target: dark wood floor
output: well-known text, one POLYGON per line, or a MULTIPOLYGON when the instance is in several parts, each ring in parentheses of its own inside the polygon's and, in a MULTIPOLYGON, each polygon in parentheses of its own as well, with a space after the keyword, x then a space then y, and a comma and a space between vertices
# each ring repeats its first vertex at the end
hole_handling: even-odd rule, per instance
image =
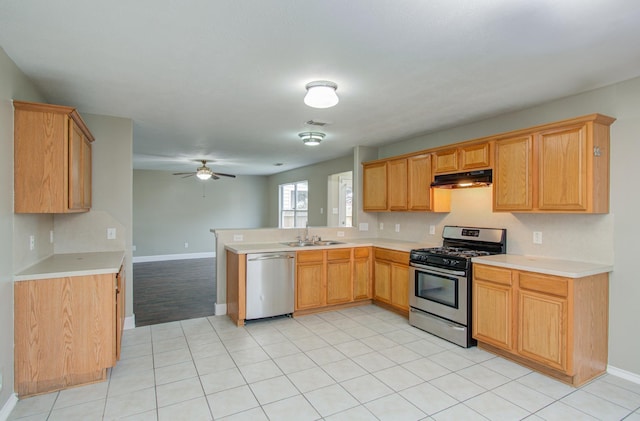
POLYGON ((133 302, 136 326, 142 326, 214 315, 214 304, 216 300, 216 291, 215 258, 193 259, 137 263, 133 263, 133 302))

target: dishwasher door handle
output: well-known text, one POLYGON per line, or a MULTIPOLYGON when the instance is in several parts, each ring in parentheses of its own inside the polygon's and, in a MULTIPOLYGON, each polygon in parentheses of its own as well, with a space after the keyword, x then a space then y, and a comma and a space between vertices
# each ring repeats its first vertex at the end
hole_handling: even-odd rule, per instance
POLYGON ((296 256, 288 255, 274 255, 270 256, 263 256, 255 258, 248 259, 248 261, 261 261, 265 260, 284 259, 294 259, 295 257, 296 256))

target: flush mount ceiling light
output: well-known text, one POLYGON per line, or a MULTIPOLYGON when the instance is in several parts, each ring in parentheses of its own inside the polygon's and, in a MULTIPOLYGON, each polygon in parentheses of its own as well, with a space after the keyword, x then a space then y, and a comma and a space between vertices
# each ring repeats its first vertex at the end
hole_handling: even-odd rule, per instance
POLYGON ((305 145, 312 146, 319 145, 322 140, 324 139, 325 135, 324 133, 318 132, 303 132, 298 134, 299 136, 302 140, 305 145))
POLYGON ((307 84, 306 87, 307 93, 304 98, 304 103, 309 106, 315 108, 327 108, 335 106, 340 101, 336 93, 337 87, 336 83, 328 81, 315 81, 307 84))

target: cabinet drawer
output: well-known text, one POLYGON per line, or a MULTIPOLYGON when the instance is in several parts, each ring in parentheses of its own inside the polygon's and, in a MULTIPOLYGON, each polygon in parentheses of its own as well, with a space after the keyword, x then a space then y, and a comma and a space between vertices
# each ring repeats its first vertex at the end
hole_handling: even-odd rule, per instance
POLYGON ((396 263, 408 265, 409 263, 409 253, 386 249, 380 248, 375 248, 375 259, 386 260, 391 261, 396 263))
POLYGON ((323 250, 315 250, 313 251, 299 251, 296 255, 297 263, 318 262, 323 262, 323 250))
POLYGON ((351 249, 331 249, 327 250, 327 260, 349 260, 351 257, 351 249))
POLYGON ((365 258, 369 256, 370 255, 370 251, 368 247, 360 247, 358 248, 354 248, 354 254, 355 258, 365 258))
POLYGON ((474 279, 480 279, 496 283, 507 285, 512 285, 512 274, 511 270, 477 264, 473 264, 473 275, 474 279))
POLYGON ((520 288, 554 295, 564 297, 568 297, 568 280, 565 278, 538 274, 527 272, 519 272, 519 284, 520 288))

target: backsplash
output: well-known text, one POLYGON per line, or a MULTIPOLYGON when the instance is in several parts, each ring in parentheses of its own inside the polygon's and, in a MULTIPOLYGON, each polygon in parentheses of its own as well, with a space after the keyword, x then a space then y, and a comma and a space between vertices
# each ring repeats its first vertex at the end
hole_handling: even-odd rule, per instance
POLYGON ((391 212, 378 214, 378 224, 383 223, 383 229, 378 231, 378 237, 423 242, 440 242, 444 225, 459 225, 502 228, 507 228, 507 252, 513 254, 533 255, 571 260, 590 261, 608 264, 613 264, 613 214, 597 215, 510 213, 492 213, 492 187, 477 188, 452 190, 451 203, 451 212, 442 214, 432 213, 391 212), (532 237, 534 231, 542 232, 542 244, 533 244, 532 237), (435 235, 429 235, 429 225, 436 225, 435 235), (395 224, 400 224, 400 232, 395 231, 395 224))

